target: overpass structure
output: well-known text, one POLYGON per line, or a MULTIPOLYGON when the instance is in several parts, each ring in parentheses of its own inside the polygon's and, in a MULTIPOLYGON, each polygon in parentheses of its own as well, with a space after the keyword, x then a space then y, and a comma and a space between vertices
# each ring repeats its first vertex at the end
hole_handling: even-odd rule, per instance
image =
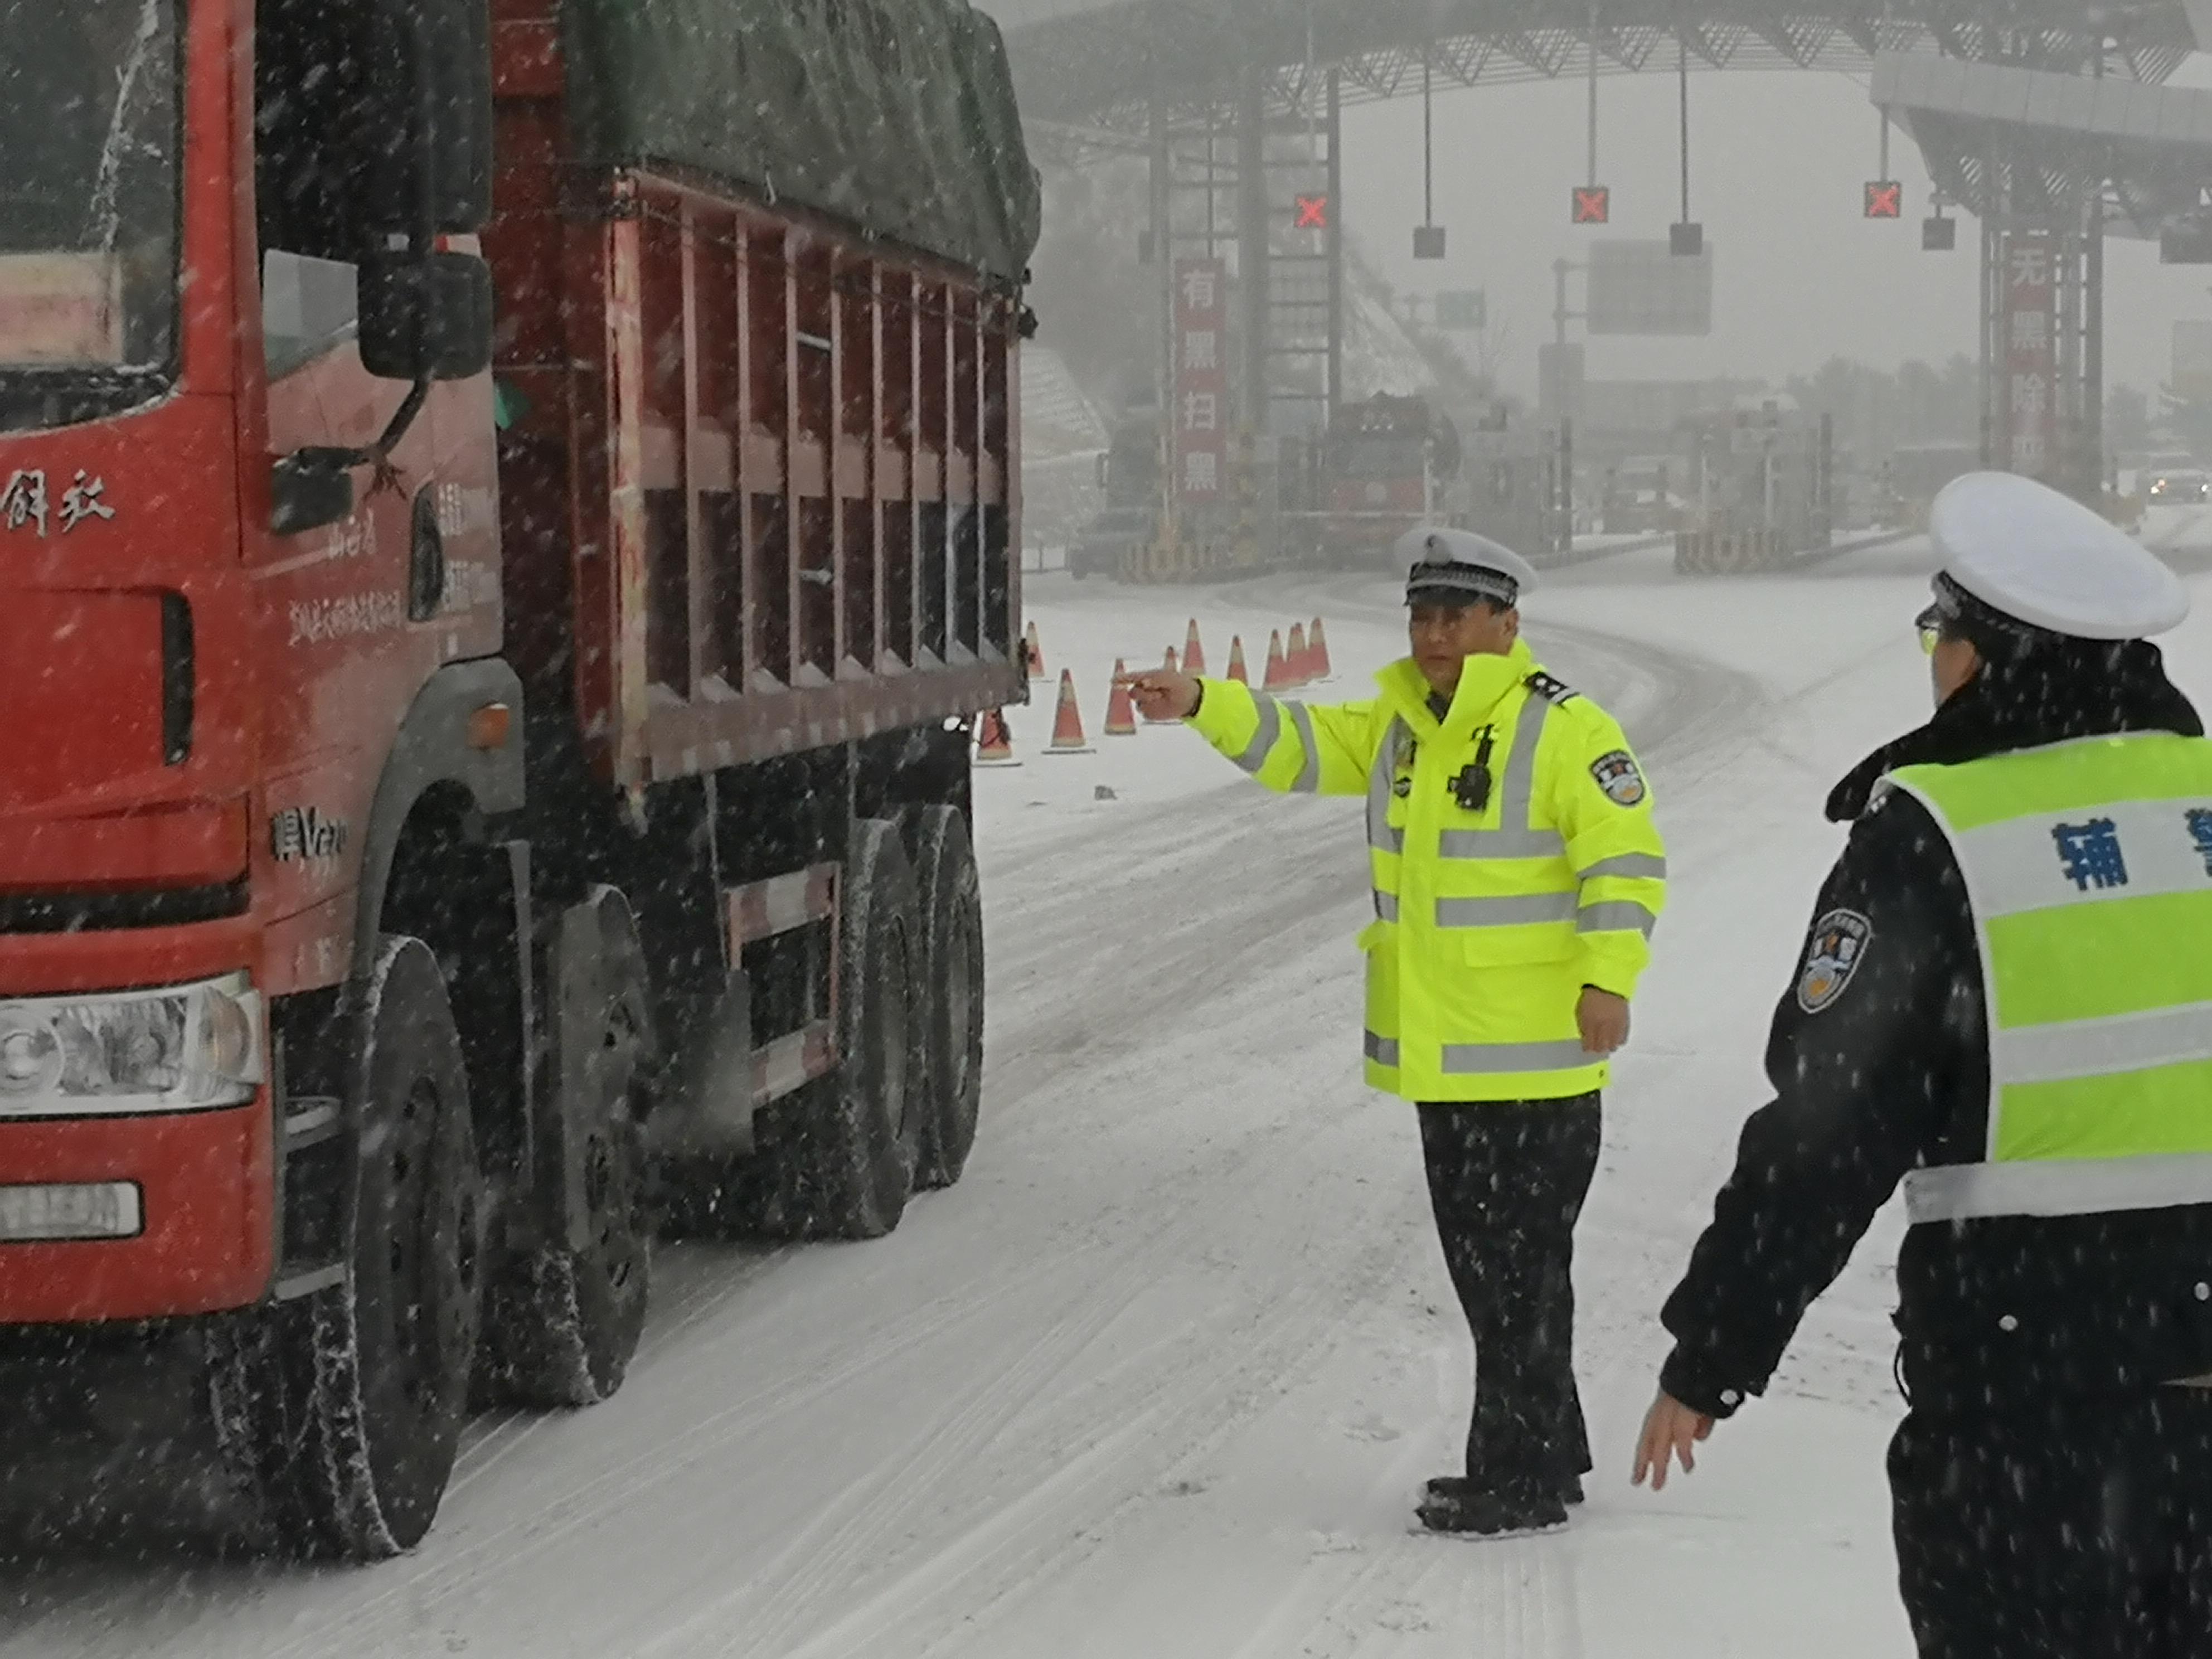
POLYGON ((1268 458, 1317 442, 1344 395, 1341 113, 1347 106, 1443 88, 1650 72, 1803 70, 1866 75, 1879 102, 1919 144, 1941 190, 1982 219, 1985 455, 2092 497, 2101 483, 2102 241, 2108 232, 2156 236, 2203 201, 2212 213, 2212 99, 2162 85, 2212 32, 2212 0, 984 0, 1003 23, 1033 147, 1049 161, 1109 148, 1148 155, 1164 447, 1163 516, 1171 534, 1206 543, 1199 563, 1250 559, 1254 500, 1269 492, 1268 458), (2045 424, 2021 441, 2010 403, 2027 396, 2004 331, 2023 329, 1997 279, 2018 243, 2042 250, 2054 271, 2045 424), (1198 269, 1226 289, 1221 389, 1189 403, 1176 298, 1178 275, 1198 269), (1204 474, 1223 479, 1218 497, 1176 494, 1178 449, 1194 417, 1226 426, 1204 474))
POLYGON ((1593 40, 1601 75, 1674 69, 1676 48, 1686 46, 1693 69, 1869 70, 1877 54, 1914 52, 2082 73, 2102 54, 2107 73, 2152 83, 2164 81, 2196 46, 2186 0, 996 0, 989 6, 1006 27, 1024 109, 1030 121, 1081 128, 1140 130, 1156 102, 1193 111, 1229 103, 1256 72, 1273 108, 1297 111, 1310 102, 1316 76, 1334 73, 1344 101, 1388 99, 1417 88, 1423 76, 1461 86, 1571 77, 1586 73, 1593 40))

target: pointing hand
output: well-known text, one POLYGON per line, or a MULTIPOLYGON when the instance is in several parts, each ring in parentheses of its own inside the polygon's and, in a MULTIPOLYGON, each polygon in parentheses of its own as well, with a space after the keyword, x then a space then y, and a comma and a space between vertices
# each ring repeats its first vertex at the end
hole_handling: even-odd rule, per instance
POLYGON ((1150 721, 1181 720, 1194 713, 1200 702, 1200 687, 1196 677, 1161 669, 1123 674, 1115 684, 1130 690, 1140 714, 1150 721))

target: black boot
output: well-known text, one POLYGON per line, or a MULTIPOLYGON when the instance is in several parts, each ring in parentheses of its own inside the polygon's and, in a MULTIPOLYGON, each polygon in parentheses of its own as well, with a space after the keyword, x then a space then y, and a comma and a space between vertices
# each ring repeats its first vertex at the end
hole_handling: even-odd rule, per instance
POLYGON ((1442 1477, 1429 1480, 1417 1512, 1424 1526, 1432 1532, 1499 1539, 1518 1537, 1559 1530, 1568 1523, 1565 1502, 1558 1492, 1532 1493, 1525 1491, 1494 1489, 1462 1477, 1442 1477))

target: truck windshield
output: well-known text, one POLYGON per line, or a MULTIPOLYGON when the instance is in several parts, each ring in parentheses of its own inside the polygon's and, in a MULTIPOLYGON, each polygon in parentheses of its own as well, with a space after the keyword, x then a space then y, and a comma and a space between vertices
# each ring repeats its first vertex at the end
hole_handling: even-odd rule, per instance
POLYGON ((145 398, 167 381, 175 356, 180 131, 176 0, 0 0, 0 428, 16 428, 88 419, 145 398))

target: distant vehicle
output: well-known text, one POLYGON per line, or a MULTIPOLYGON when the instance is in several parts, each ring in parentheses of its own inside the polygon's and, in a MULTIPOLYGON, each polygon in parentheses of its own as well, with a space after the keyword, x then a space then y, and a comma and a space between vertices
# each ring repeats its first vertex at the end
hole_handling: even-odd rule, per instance
POLYGON ((1607 475, 1600 512, 1605 534, 1644 534, 1673 532, 1684 525, 1688 504, 1671 488, 1676 468, 1668 459, 1644 462, 1631 460, 1607 475))
POLYGON ((1113 430, 1109 450, 1099 455, 1099 483, 1105 495, 1105 507, 1085 527, 1068 554, 1068 572, 1079 580, 1093 574, 1116 577, 1123 569, 1129 554, 1151 542, 1158 521, 1160 502, 1160 432, 1158 409, 1147 402, 1126 411, 1113 430))
POLYGON ((1421 397, 1379 394, 1367 402, 1347 406, 1332 421, 1327 440, 1326 468, 1328 493, 1324 535, 1328 552, 1341 563, 1365 562, 1436 513, 1440 488, 1458 477, 1462 461, 1460 437, 1453 422, 1421 397))
POLYGON ((2204 472, 2195 471, 2173 471, 2154 473, 2147 494, 2153 504, 2166 505, 2198 504, 2212 498, 2212 482, 2204 472))

